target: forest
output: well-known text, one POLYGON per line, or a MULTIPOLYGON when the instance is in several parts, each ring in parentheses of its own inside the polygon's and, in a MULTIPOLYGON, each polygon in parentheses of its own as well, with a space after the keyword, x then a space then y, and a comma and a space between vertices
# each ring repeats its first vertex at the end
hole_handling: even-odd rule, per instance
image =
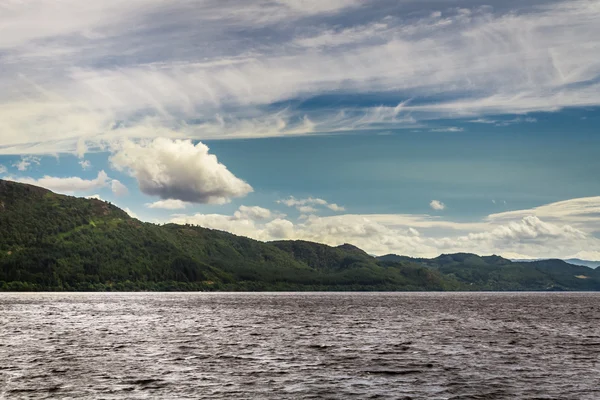
POLYGON ((60 195, 39 187, 4 180, 0 180, 0 291, 373 291, 540 290, 600 290, 600 270, 572 265, 560 260, 549 260, 533 262, 515 262, 496 256, 481 257, 473 254, 442 255, 432 260, 393 255, 374 257, 349 244, 334 247, 305 241, 279 241, 266 243, 220 231, 187 225, 145 223, 133 218, 116 206, 101 200, 60 195))

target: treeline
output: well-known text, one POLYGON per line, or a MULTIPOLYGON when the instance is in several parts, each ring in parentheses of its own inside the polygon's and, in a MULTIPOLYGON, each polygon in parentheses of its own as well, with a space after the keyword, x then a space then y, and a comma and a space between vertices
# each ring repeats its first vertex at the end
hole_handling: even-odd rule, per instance
POLYGON ((332 247, 307 241, 282 241, 265 243, 224 232, 194 226, 169 224, 161 226, 137 221, 113 205, 99 200, 58 195, 38 187, 0 180, 0 291, 329 291, 418 290, 429 291, 452 290, 600 290, 600 277, 597 272, 585 267, 575 267, 557 260, 535 263, 513 263, 499 257, 481 257, 470 254, 445 255, 429 260, 390 255, 378 259, 351 245, 332 247))

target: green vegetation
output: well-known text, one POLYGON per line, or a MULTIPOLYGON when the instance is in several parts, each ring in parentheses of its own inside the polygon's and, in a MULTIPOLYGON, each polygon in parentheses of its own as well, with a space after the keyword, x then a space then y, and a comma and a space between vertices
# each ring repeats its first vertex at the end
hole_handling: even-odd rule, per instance
POLYGON ((0 291, 78 290, 87 291, 183 291, 340 290, 545 290, 552 289, 575 290, 600 290, 600 280, 597 271, 584 267, 577 267, 555 260, 532 263, 514 263, 500 258, 459 255, 442 256, 431 260, 394 256, 376 258, 351 245, 335 247, 303 241, 282 241, 265 243, 223 232, 187 225, 157 225, 138 221, 110 203, 55 194, 39 187, 0 180, 0 291))
POLYGON ((516 291, 527 290, 566 290, 595 291, 600 290, 600 270, 569 264, 564 261, 555 259, 526 262, 513 262, 498 256, 491 256, 483 257, 472 254, 460 253, 456 254, 442 255, 433 259, 422 259, 391 255, 378 257, 379 260, 385 260, 395 262, 413 262, 442 273, 445 277, 451 277, 462 283, 468 284, 480 290, 512 290, 516 291))

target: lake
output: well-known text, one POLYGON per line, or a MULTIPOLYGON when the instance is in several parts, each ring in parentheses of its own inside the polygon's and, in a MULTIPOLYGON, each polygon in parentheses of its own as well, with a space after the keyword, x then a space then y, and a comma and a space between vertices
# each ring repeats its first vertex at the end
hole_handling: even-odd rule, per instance
POLYGON ((600 293, 0 293, 0 398, 17 399, 75 398, 80 399, 196 399, 201 398, 224 399, 244 398, 271 399, 367 398, 432 399, 600 399, 600 293))

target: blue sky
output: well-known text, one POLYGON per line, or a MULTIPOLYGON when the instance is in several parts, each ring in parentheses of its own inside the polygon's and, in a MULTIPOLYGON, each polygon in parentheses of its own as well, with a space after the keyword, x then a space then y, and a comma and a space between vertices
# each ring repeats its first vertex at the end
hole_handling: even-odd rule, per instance
POLYGON ((421 256, 463 251, 519 258, 550 257, 600 259, 600 135, 600 8, 596 1, 479 1, 461 0, 429 1, 279 0, 162 2, 157 0, 105 1, 95 5, 69 0, 59 3, 43 0, 24 3, 0 0, 0 82, 0 178, 37 184, 68 195, 95 196, 117 204, 144 221, 198 224, 264 240, 306 239, 337 245, 348 241, 374 254, 394 253, 421 256))

